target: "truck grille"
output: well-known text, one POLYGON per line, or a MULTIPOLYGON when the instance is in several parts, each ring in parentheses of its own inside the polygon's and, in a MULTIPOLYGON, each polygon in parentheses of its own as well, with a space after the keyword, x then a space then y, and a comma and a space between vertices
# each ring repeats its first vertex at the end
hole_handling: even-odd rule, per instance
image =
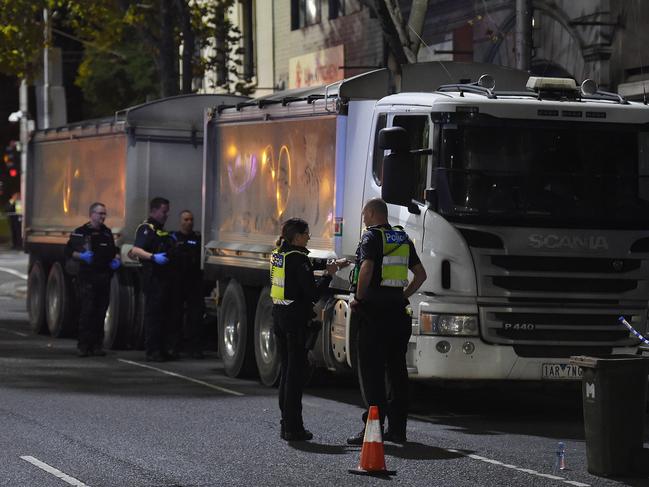
POLYGON ((558 347, 565 350, 589 347, 597 349, 615 346, 629 346, 637 343, 625 328, 618 324, 618 316, 623 315, 641 334, 647 330, 647 300, 649 296, 649 247, 634 251, 633 244, 647 233, 618 231, 601 235, 597 232, 566 231, 546 229, 537 232, 522 228, 490 228, 488 233, 476 228, 461 228, 474 260, 477 278, 481 333, 486 342, 513 345, 522 351, 548 347, 558 347), (595 233, 607 244, 601 248, 553 248, 534 246, 537 241, 529 237, 535 233, 580 236, 575 241, 588 241, 588 235, 595 233), (491 240, 483 239, 482 234, 493 236, 491 240))
MULTIPOLYGON (((532 345, 541 343, 559 346, 594 346, 608 344, 619 346, 629 346, 634 342, 626 328, 618 324, 619 310, 604 309, 600 312, 593 312, 592 308, 588 309, 580 308, 562 310, 558 312, 550 308, 505 308, 480 306, 480 320, 483 336, 487 342, 502 344, 532 345)), ((623 313, 626 319, 640 329, 644 329, 646 310, 633 310, 635 311, 623 313)))

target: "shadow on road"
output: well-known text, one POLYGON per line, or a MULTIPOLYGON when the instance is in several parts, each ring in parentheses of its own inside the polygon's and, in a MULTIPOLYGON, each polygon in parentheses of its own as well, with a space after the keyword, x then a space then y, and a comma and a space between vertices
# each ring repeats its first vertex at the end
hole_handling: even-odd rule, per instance
MULTIPOLYGON (((28 390, 45 390, 67 394, 72 393, 123 396, 211 397, 229 394, 205 387, 198 387, 190 382, 160 372, 117 361, 120 357, 144 364, 142 351, 109 352, 106 357, 92 357, 80 358, 76 356, 76 341, 69 339, 51 339, 47 337, 23 337, 11 332, 24 331, 24 323, 13 323, 3 319, 0 335, 0 379, 4 387, 28 390)), ((228 388, 235 384, 237 390, 252 395, 275 394, 272 389, 265 390, 253 382, 237 381, 226 377, 222 368, 215 367, 216 357, 210 353, 210 358, 200 361, 187 361, 147 364, 163 370, 168 370, 228 388)))

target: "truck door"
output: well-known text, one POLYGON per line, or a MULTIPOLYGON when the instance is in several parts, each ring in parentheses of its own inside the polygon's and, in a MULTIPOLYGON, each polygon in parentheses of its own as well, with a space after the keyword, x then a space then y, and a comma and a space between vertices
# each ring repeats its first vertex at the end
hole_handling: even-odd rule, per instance
MULTIPOLYGON (((432 135, 430 115, 421 113, 397 113, 393 114, 379 113, 376 117, 375 129, 373 140, 372 162, 367 171, 366 178, 364 201, 381 196, 382 172, 383 159, 385 154, 378 146, 378 133, 383 128, 393 126, 404 127, 410 136, 410 149, 426 149, 432 147, 431 135, 432 135)), ((417 155, 414 160, 415 168, 415 176, 411 190, 411 196, 414 204, 409 208, 389 204, 389 220, 392 225, 402 225, 413 241, 418 252, 422 250, 424 223, 424 217, 426 209, 424 197, 425 188, 429 185, 431 170, 431 155, 417 155)))

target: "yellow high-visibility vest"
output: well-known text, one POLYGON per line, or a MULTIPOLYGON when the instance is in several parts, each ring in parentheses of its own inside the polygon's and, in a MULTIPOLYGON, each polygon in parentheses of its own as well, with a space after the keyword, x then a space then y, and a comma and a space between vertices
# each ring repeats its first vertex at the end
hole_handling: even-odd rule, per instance
POLYGON ((405 287, 408 283, 408 265, 410 249, 408 242, 408 235, 399 227, 392 227, 391 229, 377 228, 382 233, 383 247, 383 252, 381 272, 381 286, 390 287, 405 287))
POLYGON ((285 265, 287 256, 293 253, 304 253, 297 250, 293 250, 286 252, 281 252, 279 247, 272 252, 270 260, 270 266, 271 288, 270 296, 275 304, 281 304, 286 305, 290 304, 294 301, 285 299, 285 265))

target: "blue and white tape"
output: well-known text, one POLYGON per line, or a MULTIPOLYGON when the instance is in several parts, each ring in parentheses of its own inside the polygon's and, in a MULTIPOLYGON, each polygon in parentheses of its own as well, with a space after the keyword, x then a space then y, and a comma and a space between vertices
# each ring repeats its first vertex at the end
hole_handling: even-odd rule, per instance
POLYGON ((644 337, 643 335, 638 332, 628 323, 624 317, 620 316, 618 319, 618 321, 628 328, 640 341, 644 343, 649 345, 649 340, 644 337))

